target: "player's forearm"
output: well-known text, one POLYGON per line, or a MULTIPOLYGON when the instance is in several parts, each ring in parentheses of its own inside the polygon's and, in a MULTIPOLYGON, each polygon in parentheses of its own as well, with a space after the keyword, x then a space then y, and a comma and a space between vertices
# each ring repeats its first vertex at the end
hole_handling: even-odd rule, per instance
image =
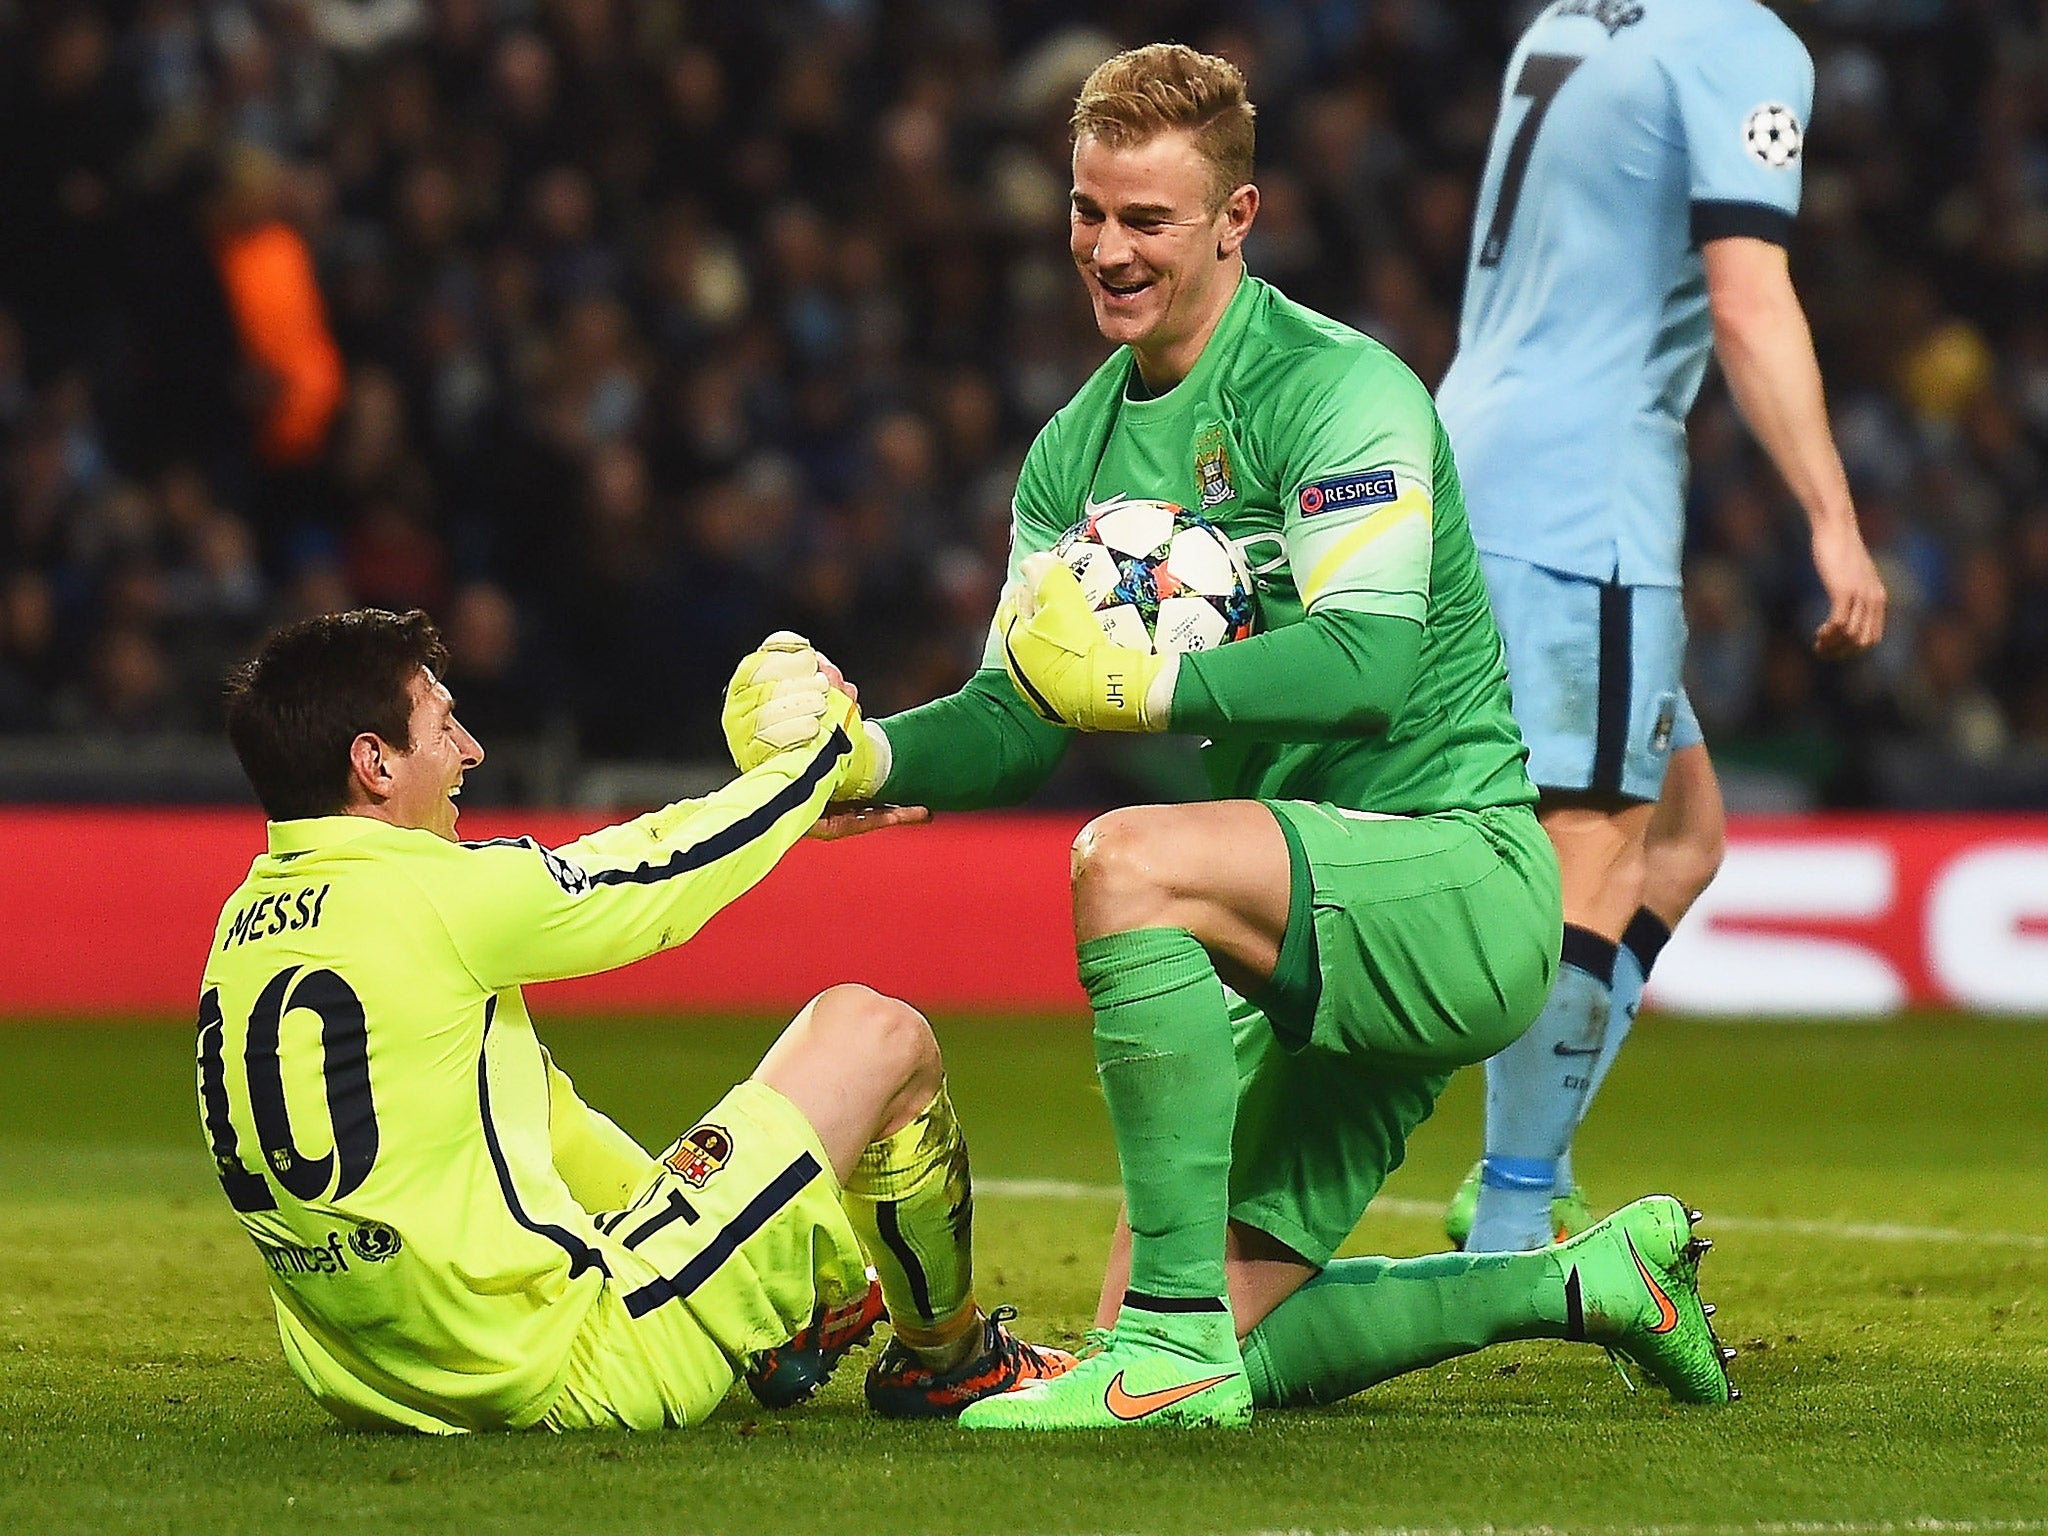
POLYGON ((1406 702, 1418 669, 1423 627, 1403 617, 1324 610, 1300 623, 1209 651, 1182 656, 1174 686, 1170 729, 1176 731, 1306 741, 1375 734, 1385 730, 1406 702))
MULTIPOLYGON (((813 826, 836 788, 852 747, 845 732, 836 728, 808 747, 784 752, 706 796, 677 803, 631 822, 593 834, 572 847, 580 859, 596 851, 607 864, 624 864, 625 884, 639 883, 647 873, 691 871, 693 890, 686 903, 701 914, 690 930, 756 883, 813 826)), ((670 947, 688 935, 665 930, 659 947, 670 947)))
POLYGON ((702 799, 683 801, 578 840, 556 851, 491 849, 491 863, 464 870, 463 890, 453 893, 455 939, 478 980, 494 988, 611 970, 687 941, 718 911, 756 884, 817 820, 838 783, 852 749, 845 731, 835 726, 805 748, 783 752, 702 799))
POLYGON ((606 1116, 583 1105, 583 1118, 554 1132, 551 1143, 554 1165, 578 1204, 592 1214, 621 1209, 630 1203, 648 1176, 653 1159, 606 1116))
POLYGON ((935 810, 969 810, 1020 804, 1049 778, 1066 751, 1072 732, 1039 719, 1028 709, 1001 669, 982 669, 957 692, 881 721, 890 746, 891 766, 880 797, 899 804, 927 806, 935 810))
POLYGON ((548 1058, 550 1145, 556 1169, 578 1204, 591 1214, 625 1208, 646 1180, 652 1157, 609 1118, 586 1104, 576 1092, 570 1079, 548 1058))
POLYGON ((1788 279, 1714 293, 1713 316, 1716 351, 1736 405, 1815 530, 1854 516, 1848 484, 1827 417, 1823 385, 1806 318, 1788 279))

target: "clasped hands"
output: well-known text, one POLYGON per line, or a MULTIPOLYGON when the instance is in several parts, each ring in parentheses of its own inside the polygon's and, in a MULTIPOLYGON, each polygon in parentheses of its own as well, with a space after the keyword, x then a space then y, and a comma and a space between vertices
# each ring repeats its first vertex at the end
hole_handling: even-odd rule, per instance
POLYGON ((930 819, 923 807, 879 806, 872 804, 888 774, 886 738, 862 720, 857 706, 858 692, 840 670, 800 635, 781 630, 741 660, 727 688, 720 720, 733 761, 744 773, 780 754, 811 745, 831 725, 844 730, 853 748, 827 812, 809 835, 825 840, 930 819))
POLYGON ((777 754, 808 745, 817 738, 828 720, 856 739, 863 734, 857 706, 857 691, 801 635, 779 630, 741 660, 726 689, 721 722, 734 762, 742 771, 751 771, 777 754))
MULTIPOLYGON (((1106 637, 1075 575, 1053 554, 1028 556, 998 607, 995 623, 1008 675, 1031 709, 1050 722, 1084 730, 1137 732, 1166 730, 1179 658, 1114 644, 1106 637)), ((929 818, 924 808, 873 805, 891 771, 887 737, 859 717, 856 688, 802 636, 781 630, 741 660, 727 688, 720 721, 734 762, 743 772, 816 741, 828 722, 845 730, 854 747, 827 814, 813 834, 830 838, 929 818)))

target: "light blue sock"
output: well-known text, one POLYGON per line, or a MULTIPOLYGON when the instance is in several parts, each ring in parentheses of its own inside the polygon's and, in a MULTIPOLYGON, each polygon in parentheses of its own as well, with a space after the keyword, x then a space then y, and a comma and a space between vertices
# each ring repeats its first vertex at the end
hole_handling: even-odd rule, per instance
MULTIPOLYGON (((1578 1118, 1582 1124, 1633 1026, 1650 970, 1670 936, 1670 930, 1656 914, 1642 907, 1633 918, 1616 952, 1611 985, 1611 1003, 1606 1032, 1578 1118)), ((1561 1197, 1576 1186, 1569 1146, 1557 1164, 1554 1192, 1561 1197)))
POLYGON ((1551 1240, 1550 1204, 1556 1177, 1556 1159, 1518 1156, 1488 1152, 1482 1160, 1480 1190, 1472 1230, 1465 1243, 1466 1253, 1506 1253, 1530 1251, 1544 1246, 1551 1240))
POLYGON ((1607 1031, 1617 945, 1586 929, 1565 926, 1561 964, 1544 1008, 1522 1038, 1487 1062, 1486 1147, 1474 1226, 1465 1248, 1470 1252, 1510 1252, 1542 1247, 1552 1239, 1549 1204, 1558 1179, 1558 1161, 1567 1154, 1607 1031))

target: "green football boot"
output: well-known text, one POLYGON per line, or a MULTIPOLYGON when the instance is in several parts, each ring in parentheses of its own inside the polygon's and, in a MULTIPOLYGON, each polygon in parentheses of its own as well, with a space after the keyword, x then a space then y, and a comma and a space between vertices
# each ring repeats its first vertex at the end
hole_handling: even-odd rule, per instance
MULTIPOLYGON (((1475 1162, 1445 1210, 1444 1232, 1454 1248, 1463 1251, 1475 1220, 1480 1185, 1481 1165, 1475 1162)), ((1554 1197, 1551 1203, 1553 1243, 1561 1243, 1594 1225, 1589 1204, 1582 1190, 1576 1185, 1565 1194, 1554 1197)))
POLYGON ((1739 1399, 1725 1368, 1735 1352, 1720 1345, 1709 1320, 1714 1309, 1700 1300, 1697 1282, 1698 1264, 1713 1243, 1691 1232, 1699 1217, 1671 1196, 1657 1195, 1638 1200, 1554 1249, 1559 1262, 1566 1266, 1567 1336, 1604 1345, 1660 1383, 1678 1402, 1721 1403, 1739 1399))
POLYGON ((1595 1224, 1589 1203, 1582 1189, 1575 1184, 1566 1194, 1554 1196, 1551 1205, 1553 1242, 1561 1243, 1587 1230, 1595 1224))
POLYGON ((1108 1344, 1057 1378, 1033 1383, 970 1405, 960 1416, 961 1426, 974 1430, 1038 1430, 1152 1428, 1240 1428, 1250 1425, 1254 1406, 1228 1312, 1160 1318, 1158 1324, 1134 1324, 1127 1310, 1108 1344))

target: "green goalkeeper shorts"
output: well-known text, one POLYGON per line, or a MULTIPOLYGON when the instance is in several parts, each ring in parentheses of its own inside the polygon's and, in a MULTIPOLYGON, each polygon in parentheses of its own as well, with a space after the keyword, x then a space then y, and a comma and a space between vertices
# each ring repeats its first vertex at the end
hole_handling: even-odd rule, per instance
POLYGON ((610 1280, 574 1342, 568 1379, 540 1424, 551 1429, 684 1427, 699 1422, 718 1405, 752 1355, 786 1342, 811 1322, 818 1307, 840 1307, 867 1292, 866 1257, 840 1203, 840 1189, 816 1131, 793 1103, 765 1083, 751 1079, 735 1087, 697 1126, 667 1150, 629 1208, 599 1221, 610 1280))
POLYGON ((1288 844, 1292 887, 1288 928, 1273 978, 1256 999, 1231 999, 1240 1084, 1232 1167, 1232 1218, 1269 1234, 1318 1266, 1328 1262, 1405 1153, 1407 1137, 1429 1114, 1454 1069, 1484 1060, 1517 1039, 1540 1012, 1557 966, 1563 926, 1555 855, 1531 808, 1511 807, 1384 818, 1326 804, 1269 802, 1288 844))

